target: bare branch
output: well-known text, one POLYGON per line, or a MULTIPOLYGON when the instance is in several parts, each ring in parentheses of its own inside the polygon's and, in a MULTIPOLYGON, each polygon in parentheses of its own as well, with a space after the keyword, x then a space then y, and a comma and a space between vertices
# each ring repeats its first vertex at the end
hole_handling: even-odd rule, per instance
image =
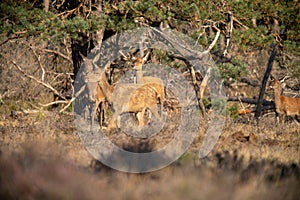
POLYGON ((221 31, 220 30, 220 29, 215 26, 213 26, 217 31, 216 35, 213 41, 210 45, 207 50, 203 52, 204 54, 209 53, 216 43, 219 37, 221 31))
POLYGON ((73 62, 71 58, 66 55, 65 55, 62 53, 58 51, 47 49, 43 49, 43 51, 56 54, 67 60, 73 65, 73 62))
POLYGON ((27 46, 31 49, 35 56, 37 60, 38 64, 42 71, 42 75, 41 80, 44 81, 45 74, 45 70, 40 61, 40 55, 37 55, 37 54, 35 50, 32 46, 32 45, 27 42, 26 41, 27 46))
POLYGON ((228 27, 229 25, 229 31, 227 32, 226 39, 226 45, 225 49, 223 53, 223 56, 226 56, 228 53, 228 49, 230 42, 231 37, 233 29, 233 16, 231 12, 228 12, 229 22, 228 27))
POLYGON ((211 70, 211 66, 207 71, 204 78, 201 83, 200 88, 200 98, 202 99, 204 95, 205 88, 207 87, 208 79, 209 81, 211 70))
POLYGON ((66 106, 59 111, 59 113, 61 113, 65 111, 72 103, 72 102, 77 98, 73 97, 72 98, 66 106))
POLYGON ((205 34, 205 28, 198 36, 194 46, 197 46, 198 44, 198 40, 199 42, 200 37, 203 37, 201 36, 205 34))
POLYGON ((11 62, 12 62, 15 67, 25 76, 33 80, 47 88, 51 90, 52 91, 61 98, 65 100, 66 100, 66 98, 60 94, 57 90, 50 85, 44 82, 39 80, 35 77, 28 74, 13 60, 11 60, 7 59, 11 62))
POLYGON ((61 13, 57 14, 57 17, 61 17, 62 19, 66 19, 66 18, 74 13, 78 12, 83 5, 84 5, 86 0, 83 0, 77 7, 71 10, 68 10, 61 13))
POLYGON ((234 22, 241 26, 242 27, 247 30, 250 28, 248 27, 242 23, 237 19, 234 17, 232 17, 234 22))
MULTIPOLYGON (((17 39, 20 37, 17 35, 13 35, 13 36, 6 38, 4 38, 6 39, 0 42, 0 46, 4 45, 5 44, 11 40, 17 39)), ((2 33, 1 38, 3 35, 2 33)))
POLYGON ((43 107, 47 107, 58 104, 64 104, 70 102, 66 100, 57 100, 59 101, 55 101, 45 104, 38 104, 43 107))
POLYGON ((65 111, 72 103, 74 100, 75 102, 75 100, 85 89, 86 85, 83 85, 80 89, 74 96, 73 98, 72 96, 72 98, 66 106, 59 111, 59 113, 61 113, 65 111))

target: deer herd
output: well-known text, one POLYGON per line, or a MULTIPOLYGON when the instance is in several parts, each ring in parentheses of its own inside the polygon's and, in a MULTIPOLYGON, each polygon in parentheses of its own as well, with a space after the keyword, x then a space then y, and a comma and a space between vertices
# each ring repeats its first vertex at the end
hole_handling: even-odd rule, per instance
MULTIPOLYGON (((99 117, 100 127, 102 127, 105 120, 105 116, 107 104, 113 105, 114 112, 111 120, 109 123, 109 127, 120 127, 120 116, 124 113, 134 113, 138 121, 138 130, 142 129, 146 124, 144 117, 147 111, 157 119, 161 121, 165 99, 165 89, 163 81, 159 78, 150 76, 143 76, 143 64, 145 63, 147 56, 143 58, 134 58, 134 67, 136 78, 136 83, 118 83, 110 84, 107 79, 106 74, 106 70, 105 68, 97 82, 90 82, 88 88, 90 88, 89 94, 90 98, 94 105, 90 117, 92 127, 98 111, 99 117)), ((281 81, 274 79, 271 82, 270 86, 274 91, 274 99, 276 116, 278 122, 278 116, 285 118, 288 116, 296 117, 299 122, 300 120, 300 98, 294 98, 281 95, 281 81)))
POLYGON ((97 112, 99 109, 99 118, 101 128, 105 119, 106 107, 106 102, 113 106, 114 112, 112 116, 112 120, 109 122, 110 127, 115 127, 117 124, 120 128, 120 116, 124 113, 135 113, 138 121, 138 128, 141 129, 146 125, 144 118, 147 111, 154 115, 157 119, 161 121, 161 115, 163 111, 163 104, 165 100, 165 91, 163 82, 160 78, 147 76, 148 77, 143 77, 143 71, 142 67, 145 61, 147 56, 143 58, 138 58, 134 59, 134 68, 136 71, 136 83, 121 83, 109 84, 106 75, 106 69, 102 72, 100 77, 97 82, 87 83, 90 84, 88 87, 90 89, 89 93, 90 99, 94 104, 90 119, 91 119, 91 125, 93 126, 95 117, 97 116, 97 112))

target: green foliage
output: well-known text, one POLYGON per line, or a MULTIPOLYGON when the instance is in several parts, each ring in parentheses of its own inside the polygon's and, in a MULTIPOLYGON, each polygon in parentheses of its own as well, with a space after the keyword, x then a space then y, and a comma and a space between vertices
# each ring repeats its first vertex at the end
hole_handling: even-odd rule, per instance
POLYGON ((79 16, 69 19, 62 19, 53 13, 51 12, 45 12, 41 9, 37 8, 30 9, 27 4, 18 5, 10 4, 3 2, 0 5, 0 15, 2 19, 7 19, 1 21, 0 26, 0 34, 6 34, 6 35, 22 33, 24 37, 31 36, 38 36, 42 39, 47 40, 51 39, 54 40, 59 40, 63 38, 68 34, 72 38, 77 38, 80 32, 90 33, 100 29, 104 27, 104 18, 102 17, 91 16, 90 18, 86 19, 83 17, 79 16))
POLYGON ((207 110, 208 109, 212 106, 210 105, 212 105, 210 101, 208 100, 210 99, 204 98, 202 100, 203 104, 207 110))
POLYGON ((236 30, 233 36, 233 41, 238 45, 239 45, 242 50, 247 50, 252 47, 253 49, 253 47, 261 49, 271 45, 271 44, 275 42, 274 37, 271 35, 267 33, 266 27, 260 26, 258 27, 246 30, 236 30))
POLYGON ((238 106, 239 105, 235 104, 231 106, 226 109, 227 114, 231 117, 234 118, 238 118, 238 106))
MULTIPOLYGON (((279 28, 286 28, 286 33, 288 37, 288 44, 292 41, 296 42, 300 42, 300 21, 299 8, 298 1, 291 1, 269 0, 265 1, 261 0, 247 0, 243 1, 227 1, 236 17, 251 29, 245 30, 236 30, 234 37, 235 41, 246 46, 257 46, 261 48, 266 46, 273 42, 271 32, 272 24, 276 19, 279 24, 279 28), (253 27, 252 19, 256 19, 258 27, 253 27)), ((296 49, 295 48, 287 49, 292 52, 296 49)), ((300 50, 298 48, 297 53, 299 54, 300 50)))
POLYGON ((212 109, 216 111, 216 113, 222 115, 226 115, 226 99, 218 98, 214 98, 216 99, 212 99, 211 104, 212 109))
POLYGON ((74 110, 74 105, 75 103, 73 101, 72 104, 65 110, 68 112, 73 112, 74 110))
POLYGON ((288 67, 291 72, 292 76, 295 78, 296 78, 300 79, 300 62, 298 59, 297 61, 291 62, 288 67))
MULTIPOLYGON (((299 56, 300 56, 300 47, 299 42, 293 41, 287 40, 289 41, 284 41, 284 49, 289 52, 293 52, 294 55, 299 56)), ((300 30, 300 27, 299 28, 300 30)))
POLYGON ((44 119, 46 118, 44 117, 46 117, 44 112, 40 111, 41 112, 36 113, 36 119, 34 120, 39 121, 40 121, 44 119))
POLYGON ((195 159, 197 159, 197 155, 194 153, 190 152, 186 152, 174 163, 177 165, 184 165, 193 164, 195 159))
POLYGON ((260 18, 261 17, 261 13, 257 10, 257 2, 249 0, 245 0, 241 1, 229 1, 228 4, 230 7, 232 11, 238 18, 240 20, 247 26, 252 26, 251 18, 252 19, 254 17, 260 18))
POLYGON ((170 63, 171 60, 166 51, 165 51, 158 49, 153 49, 153 57, 159 61, 159 63, 164 64, 162 65, 170 63))
POLYGON ((77 39, 78 35, 78 33, 86 33, 93 32, 102 28, 103 28, 102 26, 103 22, 100 21, 104 19, 100 19, 95 16, 90 17, 92 18, 86 19, 80 16, 76 16, 76 17, 66 21, 64 25, 64 32, 70 34, 71 38, 73 38, 77 39))
MULTIPOLYGON (((77 9, 81 1, 77 1, 78 4, 65 1, 57 1, 51 2, 50 11, 46 13, 42 10, 43 6, 42 1, 23 1, 4 0, 0 4, 0 34, 9 36, 15 33, 24 37, 31 36, 38 36, 43 39, 52 40, 59 40, 65 38, 66 34, 73 38, 77 38, 83 33, 88 34, 104 28, 108 31, 113 32, 118 32, 128 29, 132 29, 136 27, 137 21, 152 26, 157 26, 164 21, 169 23, 171 27, 191 36, 201 45, 208 46, 214 38, 214 34, 208 33, 208 29, 202 27, 214 23, 222 29, 222 34, 226 33, 227 12, 231 11, 236 19, 249 29, 241 28, 240 24, 235 21, 233 33, 231 42, 237 45, 243 50, 267 48, 270 44, 275 42, 272 32, 272 28, 274 20, 278 21, 278 28, 286 28, 288 40, 284 42, 284 50, 300 55, 300 48, 298 44, 300 40, 300 24, 299 7, 297 1, 264 0, 247 0, 241 1, 231 0, 227 1, 213 0, 194 1, 192 0, 158 0, 149 1, 145 0, 136 1, 130 0, 104 2, 102 8, 103 12, 94 14, 93 9, 96 5, 89 5, 86 1, 77 9), (71 4, 73 7, 62 9, 62 3, 71 4), (70 14, 66 14, 73 9, 77 10, 70 14), (257 27, 254 26, 253 19, 256 20, 257 27), (205 33, 202 37, 198 37, 201 33, 205 33)), ((218 42, 214 48, 218 48, 218 42)))
POLYGON ((243 77, 241 76, 245 76, 249 73, 248 72, 247 68, 246 63, 238 59, 234 58, 228 63, 222 63, 218 65, 220 75, 224 80, 224 84, 227 85, 228 85, 238 80, 238 78, 243 77))

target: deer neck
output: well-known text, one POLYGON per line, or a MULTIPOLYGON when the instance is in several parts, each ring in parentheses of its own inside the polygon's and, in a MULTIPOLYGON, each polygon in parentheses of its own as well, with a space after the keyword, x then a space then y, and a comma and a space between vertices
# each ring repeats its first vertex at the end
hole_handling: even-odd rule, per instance
POLYGON ((137 84, 143 84, 143 71, 140 69, 136 71, 137 84))
POLYGON ((277 85, 274 89, 274 97, 275 105, 280 105, 281 102, 280 101, 281 90, 280 85, 278 87, 277 85))
POLYGON ((106 77, 105 72, 104 71, 101 75, 100 81, 99 81, 101 89, 104 95, 107 100, 107 101, 111 103, 112 101, 112 96, 114 89, 114 87, 109 84, 106 77))

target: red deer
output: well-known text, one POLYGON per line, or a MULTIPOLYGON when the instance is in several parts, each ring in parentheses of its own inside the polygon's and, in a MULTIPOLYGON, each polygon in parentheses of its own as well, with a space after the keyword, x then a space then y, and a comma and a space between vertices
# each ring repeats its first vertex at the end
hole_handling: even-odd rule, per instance
POLYGON ((295 98, 284 96, 281 95, 281 82, 278 80, 274 79, 271 85, 271 89, 272 87, 274 91, 274 97, 276 112, 278 115, 282 115, 284 117, 283 120, 285 120, 286 116, 296 116, 298 119, 299 122, 300 118, 300 98, 295 98))

